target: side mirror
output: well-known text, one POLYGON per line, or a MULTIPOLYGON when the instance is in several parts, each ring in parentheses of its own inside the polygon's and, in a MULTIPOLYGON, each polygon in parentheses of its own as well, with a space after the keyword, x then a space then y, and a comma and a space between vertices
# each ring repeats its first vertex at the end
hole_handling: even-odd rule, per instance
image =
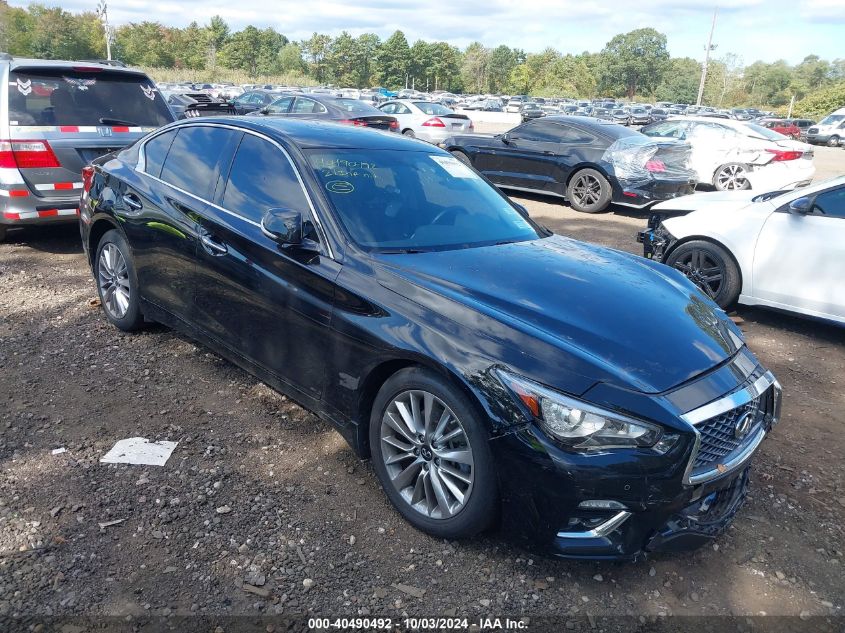
POLYGON ((501 139, 504 144, 509 144, 510 142, 510 136, 509 132, 505 132, 507 133, 502 134, 501 139))
POLYGON ((811 211, 811 202, 810 198, 805 196, 794 200, 788 205, 789 212, 794 214, 805 215, 811 211))
POLYGON ((261 230, 266 236, 283 245, 298 245, 302 244, 303 238, 303 224, 302 215, 300 212, 287 209, 270 209, 264 215, 261 222, 261 230))

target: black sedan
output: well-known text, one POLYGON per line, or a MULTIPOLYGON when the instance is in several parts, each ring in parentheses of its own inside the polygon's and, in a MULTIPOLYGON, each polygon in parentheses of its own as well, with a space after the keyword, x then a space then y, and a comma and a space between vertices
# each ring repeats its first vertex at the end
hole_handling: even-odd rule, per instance
POLYGON ((544 117, 546 114, 539 104, 535 103, 526 103, 520 109, 520 113, 522 122, 544 117))
POLYGON ((670 550, 703 544, 728 526, 746 495, 749 459, 777 419, 779 386, 743 343, 741 330, 682 274, 661 264, 549 233, 477 173, 441 149, 403 136, 340 125, 273 118, 223 117, 183 121, 158 129, 141 141, 86 168, 80 214, 81 235, 107 320, 122 330, 136 330, 150 320, 166 324, 199 341, 335 425, 360 456, 372 458, 375 473, 392 504, 414 526, 440 538, 467 537, 493 526, 495 521, 558 556, 630 558, 643 550, 670 550))
POLYGON ((267 106, 277 99, 282 94, 279 92, 260 89, 245 92, 230 102, 235 111, 235 114, 242 115, 257 111, 267 106))
POLYGON ((366 102, 356 99, 314 94, 303 95, 289 94, 281 96, 270 104, 250 114, 254 116, 284 117, 294 119, 310 119, 334 122, 395 132, 401 131, 398 120, 366 102))
POLYGON ((448 138, 439 145, 501 187, 563 197, 578 211, 593 213, 604 211, 612 203, 641 208, 662 200, 693 193, 696 181, 694 172, 688 168, 690 145, 673 141, 658 141, 621 126, 576 116, 552 116, 525 123, 504 134, 494 135, 461 135, 448 138))

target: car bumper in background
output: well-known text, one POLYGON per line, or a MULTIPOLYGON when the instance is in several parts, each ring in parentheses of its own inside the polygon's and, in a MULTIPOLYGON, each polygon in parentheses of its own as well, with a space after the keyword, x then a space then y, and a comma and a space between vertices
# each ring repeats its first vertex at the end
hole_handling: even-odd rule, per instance
POLYGON ((474 131, 470 129, 465 129, 446 127, 444 128, 420 128, 414 129, 415 136, 419 139, 435 144, 439 143, 452 136, 458 134, 470 134, 474 131))
POLYGON ((40 198, 29 195, 25 197, 16 197, 0 196, 0 224, 7 225, 26 225, 76 221, 78 214, 79 197, 61 198, 40 198))
POLYGON ((815 176, 816 170, 812 158, 801 158, 791 161, 775 162, 755 167, 748 172, 747 177, 753 191, 771 191, 783 189, 792 189, 810 184, 815 176))
POLYGON ((695 180, 653 180, 637 184, 630 183, 623 188, 619 182, 613 188, 612 202, 616 204, 638 208, 642 208, 661 201, 669 200, 694 193, 696 184, 695 180))

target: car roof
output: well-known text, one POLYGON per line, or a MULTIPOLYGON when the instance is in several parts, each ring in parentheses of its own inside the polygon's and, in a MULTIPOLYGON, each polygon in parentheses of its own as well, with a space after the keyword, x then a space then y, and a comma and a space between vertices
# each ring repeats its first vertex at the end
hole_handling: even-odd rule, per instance
POLYGON ((283 117, 245 117, 221 116, 186 120, 177 124, 215 123, 244 128, 263 133, 283 142, 287 142, 303 149, 325 148, 344 149, 369 149, 415 151, 431 153, 447 153, 433 145, 398 134, 337 123, 312 120, 291 119, 283 117))
POLYGON ((49 60, 30 58, 18 58, 16 57, 10 60, 0 60, 0 63, 9 65, 10 71, 14 71, 20 68, 41 68, 45 69, 56 68, 95 69, 102 71, 130 73, 131 74, 145 74, 143 71, 137 68, 119 66, 91 61, 49 60))
POLYGON ((584 117, 565 115, 544 116, 543 120, 550 121, 557 121, 574 125, 583 129, 587 129, 601 135, 616 139, 628 136, 634 136, 640 134, 638 132, 617 124, 584 117))

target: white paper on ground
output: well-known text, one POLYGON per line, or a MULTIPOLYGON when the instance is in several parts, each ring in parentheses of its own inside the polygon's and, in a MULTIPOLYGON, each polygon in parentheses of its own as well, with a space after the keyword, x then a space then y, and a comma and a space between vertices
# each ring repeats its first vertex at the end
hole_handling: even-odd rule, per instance
POLYGON ((100 459, 100 463, 123 463, 127 464, 163 466, 179 442, 168 441, 150 442, 147 438, 135 437, 120 440, 100 459))
POLYGON ((61 447, 59 448, 53 449, 51 452, 52 455, 56 455, 60 454, 65 453, 67 449, 65 447, 61 447))

